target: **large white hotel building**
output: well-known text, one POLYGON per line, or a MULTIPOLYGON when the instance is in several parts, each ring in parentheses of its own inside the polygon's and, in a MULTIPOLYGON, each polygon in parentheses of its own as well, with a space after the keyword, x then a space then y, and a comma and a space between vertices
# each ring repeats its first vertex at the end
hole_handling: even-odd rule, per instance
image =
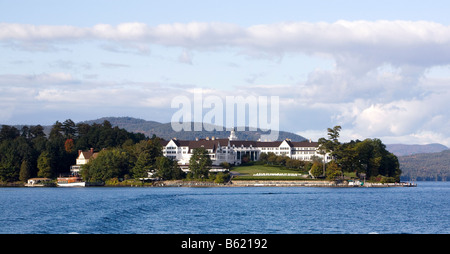
MULTIPOLYGON (((239 165, 243 156, 247 155, 250 160, 258 160, 261 153, 267 153, 272 152, 278 155, 283 155, 295 159, 310 161, 314 155, 323 159, 323 155, 318 152, 318 143, 309 141, 295 142, 288 139, 281 141, 271 141, 267 142, 257 141, 248 141, 238 140, 233 130, 228 138, 220 139, 213 137, 204 139, 188 140, 178 140, 174 138, 168 141, 162 141, 163 151, 163 155, 178 161, 179 166, 188 165, 189 161, 194 149, 199 148, 203 148, 207 150, 212 161, 212 164, 216 166, 223 162, 227 162, 235 165, 239 165)), ((328 155, 324 161, 329 160, 328 155)))

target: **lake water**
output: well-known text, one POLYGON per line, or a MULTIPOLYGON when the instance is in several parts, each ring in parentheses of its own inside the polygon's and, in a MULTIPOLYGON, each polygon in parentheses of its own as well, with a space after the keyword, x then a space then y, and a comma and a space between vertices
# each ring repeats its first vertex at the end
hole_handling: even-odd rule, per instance
POLYGON ((90 234, 167 234, 350 234, 367 234, 371 233, 390 234, 402 233, 413 234, 450 234, 450 182, 419 182, 417 188, 329 188, 307 187, 243 187, 197 188, 178 187, 168 188, 95 187, 87 188, 0 188, 0 234, 67 234, 71 233, 90 234))

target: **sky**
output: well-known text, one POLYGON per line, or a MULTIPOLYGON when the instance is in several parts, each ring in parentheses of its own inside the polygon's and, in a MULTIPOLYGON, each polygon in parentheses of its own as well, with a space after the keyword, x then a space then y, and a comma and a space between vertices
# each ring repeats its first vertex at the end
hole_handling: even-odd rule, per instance
POLYGON ((49 125, 69 118, 76 122, 108 116, 128 116, 166 123, 170 121, 175 109, 171 108, 172 98, 181 95, 193 98, 193 90, 202 89, 204 96, 279 96, 279 128, 315 140, 326 135, 326 129, 338 125, 342 126, 341 139, 347 141, 354 139, 379 138, 386 144, 400 143, 417 144, 440 143, 450 147, 450 14, 450 1, 353 1, 347 0, 325 1, 232 1, 172 1, 146 1, 120 0, 94 1, 0 0, 0 124, 34 124, 49 125))

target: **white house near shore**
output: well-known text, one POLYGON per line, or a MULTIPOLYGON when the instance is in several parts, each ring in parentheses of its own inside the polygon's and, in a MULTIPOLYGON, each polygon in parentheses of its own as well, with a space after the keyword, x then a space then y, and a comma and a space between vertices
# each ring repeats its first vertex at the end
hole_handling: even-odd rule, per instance
MULTIPOLYGON (((251 160, 258 160, 261 153, 267 153, 272 152, 277 155, 283 155, 293 159, 310 161, 314 155, 323 159, 323 155, 318 152, 318 142, 307 141, 299 142, 295 142, 288 139, 281 141, 246 141, 238 140, 233 130, 228 138, 224 139, 220 139, 213 137, 204 139, 188 140, 178 140, 174 138, 168 141, 162 140, 163 151, 163 155, 169 158, 176 160, 183 170, 186 170, 191 156, 195 148, 203 148, 207 150, 212 161, 213 167, 211 171, 221 171, 217 166, 224 162, 231 164, 237 165, 241 164, 242 157, 246 156, 251 160)), ((324 161, 329 161, 330 159, 327 154, 324 161)))
POLYGON ((85 151, 79 150, 78 152, 78 156, 76 160, 76 165, 72 165, 70 168, 70 171, 72 175, 78 175, 80 170, 81 170, 81 166, 88 163, 90 159, 94 159, 97 157, 98 153, 93 151, 93 148, 89 149, 91 150, 85 151))

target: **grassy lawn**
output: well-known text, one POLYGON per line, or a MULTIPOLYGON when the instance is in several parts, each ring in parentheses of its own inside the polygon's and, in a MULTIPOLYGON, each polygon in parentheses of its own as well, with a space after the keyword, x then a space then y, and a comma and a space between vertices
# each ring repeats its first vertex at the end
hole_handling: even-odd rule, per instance
POLYGON ((231 169, 231 172, 239 175, 234 177, 233 180, 303 180, 306 179, 299 174, 308 174, 306 173, 291 169, 286 168, 282 166, 272 165, 259 164, 253 163, 248 164, 250 165, 236 166, 231 169), (298 174, 298 176, 286 176, 288 175, 280 176, 253 176, 256 174, 278 174, 276 173, 287 174, 298 174))

